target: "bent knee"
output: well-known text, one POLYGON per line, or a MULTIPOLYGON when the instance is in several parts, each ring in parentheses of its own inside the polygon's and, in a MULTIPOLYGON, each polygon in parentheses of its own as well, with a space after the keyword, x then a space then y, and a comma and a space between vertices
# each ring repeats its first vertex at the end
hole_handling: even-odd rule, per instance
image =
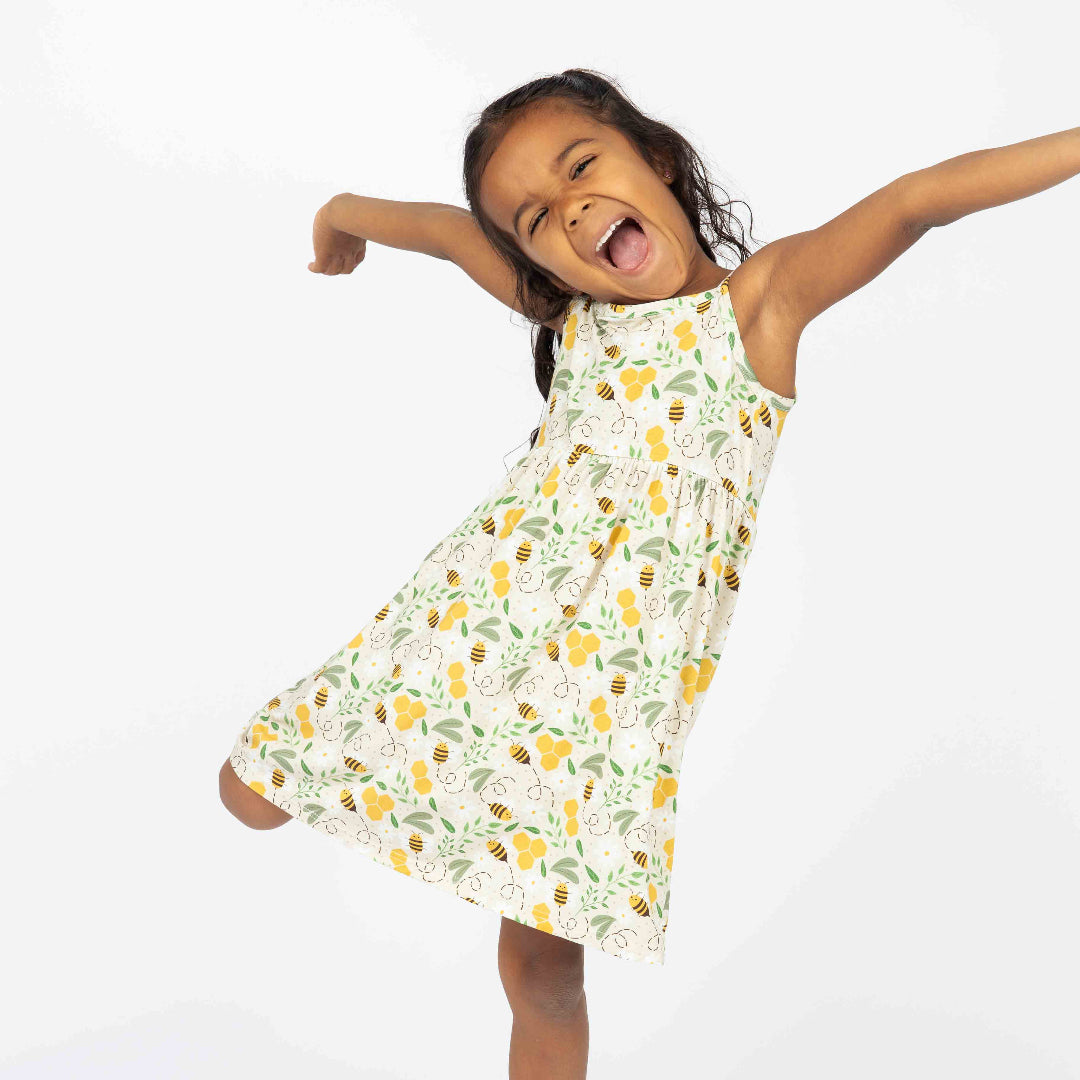
POLYGON ((513 1010, 524 1009, 551 1017, 569 1017, 579 1008, 584 992, 584 946, 504 918, 499 947, 499 972, 508 999, 513 1010))
POLYGON ((241 780, 237 775, 230 762, 227 758, 219 771, 219 792, 222 803, 232 815, 250 828, 261 830, 271 829, 284 824, 291 819, 291 815, 275 805, 241 780))

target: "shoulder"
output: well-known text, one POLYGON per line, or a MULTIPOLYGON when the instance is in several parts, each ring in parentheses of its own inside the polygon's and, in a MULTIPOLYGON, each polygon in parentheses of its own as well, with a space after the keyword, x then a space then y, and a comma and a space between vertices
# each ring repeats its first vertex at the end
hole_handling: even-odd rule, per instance
POLYGON ((728 277, 728 295, 738 323, 739 334, 749 362, 761 384, 779 395, 791 397, 795 394, 795 371, 798 335, 784 318, 784 309, 772 287, 777 251, 771 244, 762 248, 735 269, 728 277))

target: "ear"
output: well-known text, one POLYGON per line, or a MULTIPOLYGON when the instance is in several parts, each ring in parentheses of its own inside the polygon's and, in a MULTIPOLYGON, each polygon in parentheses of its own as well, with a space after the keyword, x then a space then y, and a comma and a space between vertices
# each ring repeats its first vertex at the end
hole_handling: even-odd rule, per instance
POLYGON ((657 174, 664 183, 669 185, 674 182, 675 174, 675 170, 673 165, 665 160, 658 159, 654 161, 653 167, 657 174))

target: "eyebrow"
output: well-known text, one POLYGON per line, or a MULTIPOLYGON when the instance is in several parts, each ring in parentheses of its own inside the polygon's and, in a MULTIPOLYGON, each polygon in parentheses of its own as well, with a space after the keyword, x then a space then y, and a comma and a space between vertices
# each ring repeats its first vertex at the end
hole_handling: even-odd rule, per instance
MULTIPOLYGON (((598 139, 589 137, 582 137, 571 141, 556 157, 551 164, 551 171, 555 171, 569 154, 578 146, 584 143, 600 141, 598 139)), ((517 208, 513 217, 513 227, 515 235, 520 236, 518 222, 521 214, 529 204, 530 199, 526 198, 517 208)))

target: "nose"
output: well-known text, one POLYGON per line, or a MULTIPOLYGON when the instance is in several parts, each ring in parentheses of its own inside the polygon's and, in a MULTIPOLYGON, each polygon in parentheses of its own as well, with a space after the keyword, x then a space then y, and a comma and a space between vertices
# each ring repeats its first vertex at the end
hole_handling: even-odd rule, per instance
MULTIPOLYGON (((578 213, 582 212, 591 206, 591 201, 587 201, 581 205, 581 211, 578 213)), ((571 218, 569 222, 570 226, 577 226, 578 222, 578 217, 576 216, 571 218)))

